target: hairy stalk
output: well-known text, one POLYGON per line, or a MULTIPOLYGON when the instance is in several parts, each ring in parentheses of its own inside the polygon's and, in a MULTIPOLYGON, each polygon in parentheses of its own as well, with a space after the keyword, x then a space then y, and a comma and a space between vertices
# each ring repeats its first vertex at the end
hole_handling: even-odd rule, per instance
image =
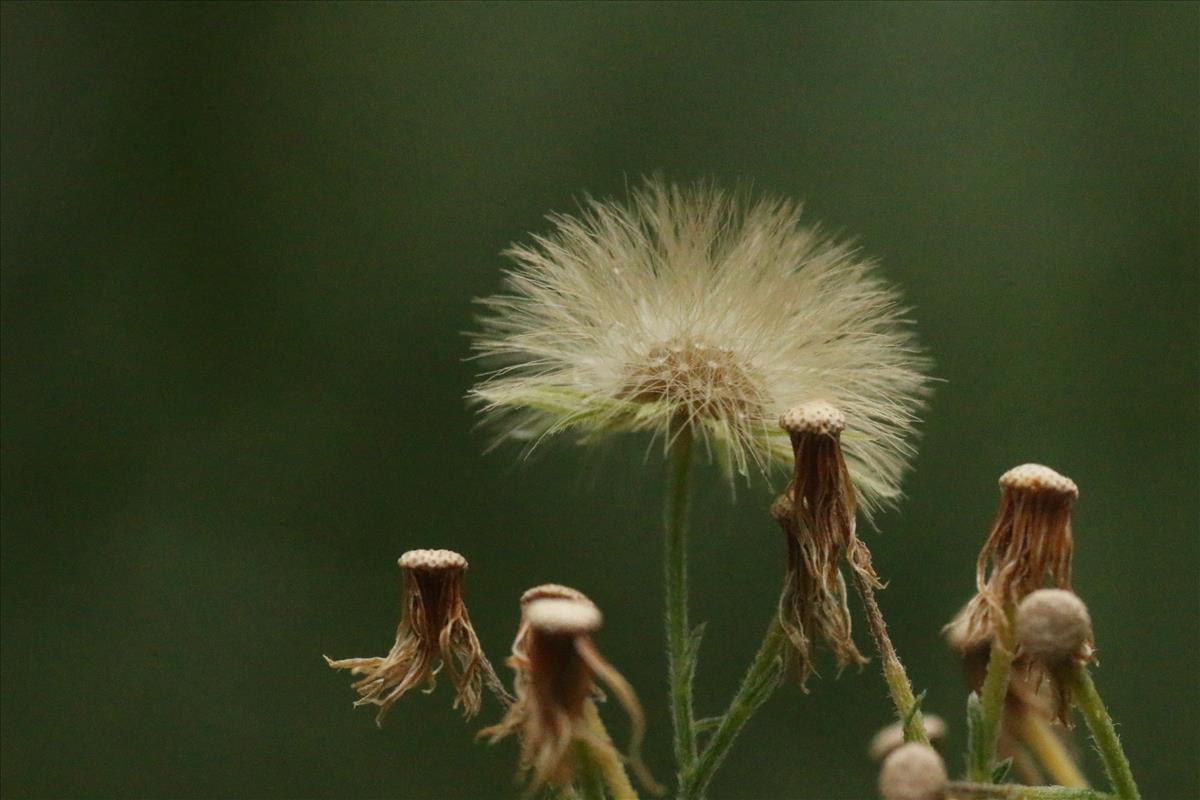
POLYGON ((702 797, 717 770, 727 755, 734 741, 751 716, 757 711, 779 684, 783 668, 783 651, 787 640, 776 614, 772 620, 762 643, 727 711, 722 717, 697 762, 695 767, 681 787, 679 800, 694 800, 702 797))
POLYGON ((1089 784, 1062 740, 1052 729, 1048 721, 1041 715, 1027 712, 1021 715, 1020 723, 1020 733, 1023 743, 1034 753, 1041 764, 1051 776, 1054 782, 1065 787, 1074 788, 1088 788, 1089 784))
POLYGON ((868 622, 876 648, 881 658, 883 674, 899 719, 904 727, 904 741, 929 744, 922 715, 905 669, 889 637, 884 619, 876 599, 872 585, 858 570, 851 569, 855 584, 863 603, 868 622))
POLYGON ((575 792, 579 800, 607 800, 607 796, 601 768, 596 761, 596 752, 586 742, 580 741, 575 743, 576 760, 579 766, 578 774, 575 784, 575 792))
MULTIPOLYGON (((638 796, 630 781, 620 757, 613 749, 589 748, 590 754, 608 792, 614 800, 638 800, 638 796)), ((602 741, 611 741, 594 703, 589 701, 585 704, 584 713, 587 724, 593 734, 602 741)))
POLYGON ((1102 701, 1086 666, 1074 666, 1071 678, 1075 704, 1082 712, 1104 764, 1110 782, 1120 800, 1140 800, 1140 794, 1131 772, 1130 765, 1121 745, 1112 720, 1102 701))
POLYGON ((481 650, 480 657, 484 684, 493 694, 505 709, 509 708, 516 702, 516 698, 508 691, 499 677, 490 661, 481 650))
POLYGON ((1012 640, 1011 614, 1009 624, 1002 627, 992 643, 986 675, 979 697, 980 713, 978 726, 972 729, 968 749, 968 776, 971 781, 990 783, 1004 713, 1010 673, 1015 646, 1012 640))
POLYGON ((947 785, 946 796, 955 800, 995 799, 1000 800, 1117 800, 1114 796, 1091 789, 1056 786, 1025 786, 1013 784, 988 784, 964 782, 952 782, 947 785))
POLYGON ((693 768, 696 758, 692 688, 695 669, 692 637, 688 619, 687 543, 690 478, 693 455, 694 435, 690 425, 684 422, 676 432, 669 448, 668 471, 664 513, 665 533, 665 576, 669 687, 674 736, 674 752, 680 785, 693 768))

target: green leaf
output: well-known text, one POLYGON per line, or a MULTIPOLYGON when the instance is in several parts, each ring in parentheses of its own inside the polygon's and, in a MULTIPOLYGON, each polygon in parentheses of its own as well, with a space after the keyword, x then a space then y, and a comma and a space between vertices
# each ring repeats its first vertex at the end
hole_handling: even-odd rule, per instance
POLYGON ((922 705, 927 692, 923 690, 915 697, 913 705, 903 720, 902 730, 907 731, 914 718, 922 711, 922 705))
POLYGON ((983 741, 982 733, 984 725, 982 701, 977 693, 972 692, 968 698, 967 707, 968 747, 967 745, 966 761, 969 774, 975 765, 985 762, 987 758, 986 747, 983 741))
POLYGON ((1004 783, 1008 778, 1013 762, 1013 758, 1009 757, 1000 763, 993 769, 991 779, 994 784, 1004 783))

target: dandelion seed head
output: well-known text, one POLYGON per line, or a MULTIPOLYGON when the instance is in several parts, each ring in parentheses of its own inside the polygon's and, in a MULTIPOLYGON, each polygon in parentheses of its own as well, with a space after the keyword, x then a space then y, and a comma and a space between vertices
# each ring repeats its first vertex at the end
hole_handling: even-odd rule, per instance
POLYGON ((926 364, 897 293, 853 247, 801 223, 799 207, 790 201, 725 192, 703 183, 680 188, 652 178, 633 191, 628 202, 586 200, 577 216, 552 215, 550 232, 510 248, 504 292, 481 301, 486 310, 473 347, 493 368, 472 391, 470 396, 501 436, 534 445, 548 435, 570 432, 585 437, 616 431, 647 431, 667 442, 684 424, 692 428, 731 475, 763 472, 790 463, 789 437, 775 425, 781 414, 801 404, 821 399, 845 413, 845 455, 866 511, 898 497, 900 479, 913 450, 914 424, 927 390, 926 364))

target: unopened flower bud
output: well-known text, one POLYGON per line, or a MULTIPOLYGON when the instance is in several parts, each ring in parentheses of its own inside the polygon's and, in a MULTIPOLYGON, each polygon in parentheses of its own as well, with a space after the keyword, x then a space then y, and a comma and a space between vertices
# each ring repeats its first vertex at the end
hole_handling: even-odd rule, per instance
MULTIPOLYGON (((873 761, 880 761, 905 744, 903 727, 900 721, 896 721, 878 731, 871 741, 868 752, 873 761)), ((926 735, 932 745, 937 746, 945 737, 947 730, 947 726, 944 720, 938 715, 925 713, 923 717, 923 724, 926 735)))
POLYGON ((894 750, 885 760, 879 777, 879 790, 883 800, 940 800, 944 798, 948 777, 942 758, 937 752, 927 745, 911 742, 894 750))
POLYGON ((1016 636, 1022 652, 1031 658, 1051 666, 1082 657, 1086 660, 1092 638, 1092 623, 1086 606, 1073 592, 1057 589, 1041 589, 1030 594, 1018 606, 1016 621, 1016 636))
POLYGON ((1031 593, 1021 602, 1016 611, 1015 634, 1020 660, 1028 665, 1030 679, 1036 688, 1048 679, 1055 705, 1054 712, 1064 727, 1071 727, 1070 710, 1072 699, 1072 674, 1077 665, 1084 665, 1095 660, 1091 620, 1085 605, 1073 592, 1057 589, 1041 589, 1031 593))

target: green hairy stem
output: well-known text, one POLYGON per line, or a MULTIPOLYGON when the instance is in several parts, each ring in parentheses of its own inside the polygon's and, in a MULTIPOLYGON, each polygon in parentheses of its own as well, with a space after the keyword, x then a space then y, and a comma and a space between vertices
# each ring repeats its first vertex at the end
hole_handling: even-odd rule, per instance
POLYGON ((1000 785, 964 782, 951 782, 947 787, 947 796, 959 800, 993 799, 1000 800, 1117 800, 1114 796, 1091 789, 1054 786, 1024 786, 1012 784, 1004 784, 1000 785))
POLYGON ((985 680, 978 698, 975 723, 969 728, 968 759, 968 776, 971 781, 990 783, 1003 719, 1014 647, 1010 623, 995 639, 991 648, 985 680))
POLYGON ((905 741, 929 744, 922 715, 910 681, 887 632, 886 624, 871 585, 857 570, 851 570, 864 607, 874 643, 881 659, 883 674, 899 719, 903 727, 905 741))
POLYGON ((675 433, 669 448, 667 481, 664 514, 665 532, 665 571, 666 619, 670 702, 674 734, 674 753, 680 784, 695 765, 697 751, 696 747, 692 684, 695 671, 695 655, 688 616, 687 542, 690 476, 694 447, 694 435, 690 425, 684 423, 675 433))
POLYGON ((576 742, 574 746, 578 769, 574 793, 577 800, 607 800, 607 794, 601 768, 596 762, 590 746, 584 742, 576 742))
POLYGON ((1121 745, 1112 720, 1098 692, 1086 666, 1075 666, 1071 676, 1071 685, 1074 701, 1084 717, 1103 761, 1106 772, 1117 797, 1123 800, 1140 800, 1140 793, 1132 775, 1130 765, 1121 745))

